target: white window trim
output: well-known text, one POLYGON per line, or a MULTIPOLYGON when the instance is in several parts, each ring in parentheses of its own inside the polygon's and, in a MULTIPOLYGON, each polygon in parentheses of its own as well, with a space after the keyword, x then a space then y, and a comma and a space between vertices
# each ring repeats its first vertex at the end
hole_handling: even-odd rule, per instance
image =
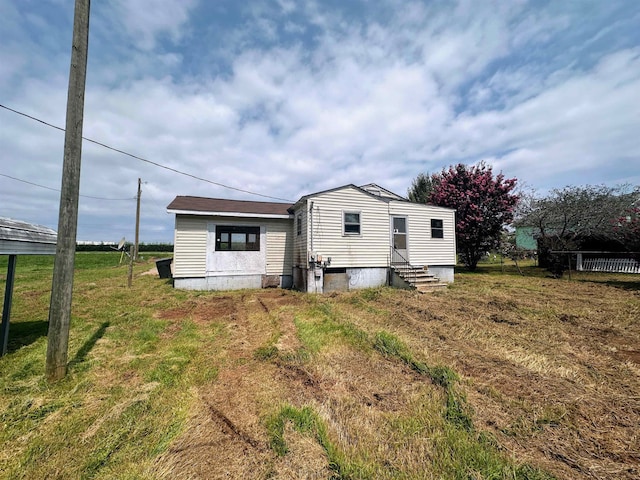
MULTIPOLYGON (((342 235, 350 237, 358 237, 362 236, 362 215, 361 211, 355 210, 342 210, 342 235), (346 223, 345 216, 347 214, 358 214, 359 218, 359 233, 347 232, 345 231, 345 227, 346 223)), ((352 224, 356 225, 353 222, 352 224)))

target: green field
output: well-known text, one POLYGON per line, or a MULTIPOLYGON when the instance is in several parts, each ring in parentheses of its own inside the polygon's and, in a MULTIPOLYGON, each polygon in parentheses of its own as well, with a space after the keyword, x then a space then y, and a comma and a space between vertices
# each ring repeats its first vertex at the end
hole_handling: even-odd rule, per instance
MULTIPOLYGON (((640 280, 639 276, 574 274, 571 280, 548 279, 541 270, 524 266, 522 277, 512 265, 481 265, 476 273, 457 272, 455 284, 443 291, 426 295, 386 288, 317 296, 275 289, 231 292, 189 292, 173 290, 170 281, 158 279, 152 253, 134 267, 133 287, 127 288, 127 265, 119 265, 119 253, 77 253, 67 378, 51 385, 44 378, 48 310, 53 257, 18 257, 8 355, 0 359, 0 478, 390 478, 523 479, 562 478, 638 478, 640 461, 638 439, 640 384, 640 280)), ((0 287, 4 291, 6 258, 0 258, 0 287)))

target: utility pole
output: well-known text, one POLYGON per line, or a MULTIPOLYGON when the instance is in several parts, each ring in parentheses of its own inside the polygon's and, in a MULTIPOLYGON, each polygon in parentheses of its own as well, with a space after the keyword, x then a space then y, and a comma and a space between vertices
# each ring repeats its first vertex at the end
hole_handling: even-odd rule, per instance
POLYGON ((60 201, 57 242, 52 285, 49 315, 48 343, 46 357, 46 376, 48 381, 56 381, 66 376, 67 364, 69 331, 71 312, 77 226, 82 141, 83 115, 88 46, 90 0, 75 0, 74 20, 66 119, 62 183, 60 201))
POLYGON ((140 214, 141 188, 141 180, 139 177, 138 180, 137 203, 136 214, 135 237, 135 244, 133 260, 138 260, 139 242, 139 236, 140 214))

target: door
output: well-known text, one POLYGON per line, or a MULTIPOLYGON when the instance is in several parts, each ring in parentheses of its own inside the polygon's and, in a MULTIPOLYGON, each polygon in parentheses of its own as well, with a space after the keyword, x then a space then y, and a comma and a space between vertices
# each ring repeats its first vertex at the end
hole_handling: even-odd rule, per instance
POLYGON ((393 250, 392 263, 405 263, 409 262, 408 249, 407 217, 392 217, 392 240, 393 250))

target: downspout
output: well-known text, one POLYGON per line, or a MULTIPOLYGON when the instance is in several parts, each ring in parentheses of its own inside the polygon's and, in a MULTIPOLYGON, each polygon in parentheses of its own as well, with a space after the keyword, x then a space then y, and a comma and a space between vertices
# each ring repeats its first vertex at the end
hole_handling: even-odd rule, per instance
POLYGON ((314 251, 313 242, 313 209, 314 203, 312 200, 310 203, 309 213, 310 217, 310 249, 312 253, 314 251))
POLYGON ((394 248, 393 241, 393 225, 392 221, 391 216, 390 202, 387 202, 388 217, 389 225, 389 243, 387 267, 388 286, 393 286, 393 272, 392 268, 393 248, 394 248))
POLYGON ((313 263, 309 262, 309 268, 313 269, 312 275, 314 280, 313 283, 314 289, 314 293, 318 294, 318 283, 317 279, 315 275, 316 262, 315 253, 313 247, 313 210, 314 202, 311 200, 309 208, 309 214, 310 236, 310 247, 311 255, 313 255, 313 263))

